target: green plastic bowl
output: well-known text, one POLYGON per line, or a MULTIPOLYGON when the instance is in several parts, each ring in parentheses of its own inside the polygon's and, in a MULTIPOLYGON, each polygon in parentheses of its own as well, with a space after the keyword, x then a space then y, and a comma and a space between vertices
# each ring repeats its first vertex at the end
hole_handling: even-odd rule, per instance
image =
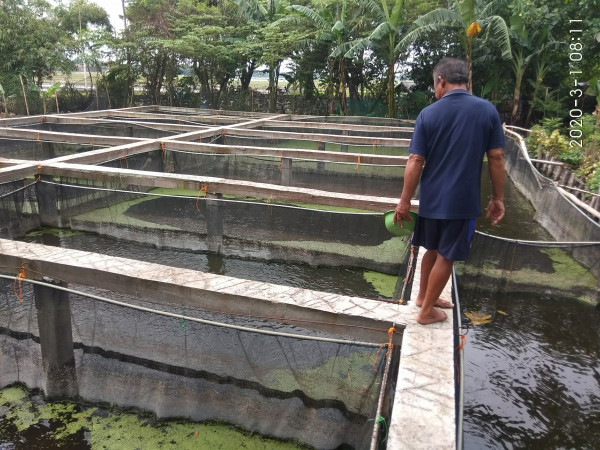
POLYGON ((412 222, 402 221, 402 223, 398 222, 395 224, 393 224, 393 219, 395 211, 391 210, 384 213, 384 217, 385 225, 388 231, 392 234, 396 236, 406 236, 413 233, 417 218, 417 214, 411 211, 409 213, 412 219, 412 222))

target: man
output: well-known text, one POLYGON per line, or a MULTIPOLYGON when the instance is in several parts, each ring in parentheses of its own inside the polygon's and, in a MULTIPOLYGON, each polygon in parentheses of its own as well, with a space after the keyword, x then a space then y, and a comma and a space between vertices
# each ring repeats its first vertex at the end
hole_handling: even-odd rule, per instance
POLYGON ((421 265, 420 288, 415 303, 421 308, 417 316, 417 322, 424 325, 447 320, 447 314, 439 308, 453 308, 452 303, 439 297, 449 279, 454 261, 465 260, 468 256, 476 218, 481 215, 481 174, 484 155, 487 155, 492 186, 492 196, 487 207, 487 216, 495 226, 504 216, 504 154, 502 148, 505 142, 499 114, 491 103, 470 94, 468 90, 468 68, 466 62, 452 58, 445 58, 437 64, 433 71, 434 90, 437 101, 422 110, 416 121, 413 135, 409 149, 410 154, 405 171, 403 190, 394 215, 394 221, 411 221, 409 214, 410 202, 420 181, 419 214, 415 228, 412 244, 426 249, 421 265))

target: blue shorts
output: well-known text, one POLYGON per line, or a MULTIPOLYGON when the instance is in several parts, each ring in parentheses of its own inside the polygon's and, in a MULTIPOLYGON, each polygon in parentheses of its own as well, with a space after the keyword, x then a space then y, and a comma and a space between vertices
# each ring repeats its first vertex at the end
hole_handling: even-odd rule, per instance
POLYGON ((425 218, 418 216, 413 235, 412 244, 416 246, 421 246, 429 250, 435 250, 444 257, 449 260, 456 261, 463 261, 468 258, 472 238, 474 233, 475 225, 475 219, 435 219, 425 218))

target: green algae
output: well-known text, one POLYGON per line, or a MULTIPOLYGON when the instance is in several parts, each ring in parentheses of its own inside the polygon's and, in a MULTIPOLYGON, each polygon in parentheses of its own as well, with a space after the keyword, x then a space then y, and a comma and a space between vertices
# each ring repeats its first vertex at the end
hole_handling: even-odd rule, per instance
MULTIPOLYGON (((183 420, 158 420, 149 414, 128 412, 118 408, 84 407, 68 402, 42 402, 21 386, 11 386, 0 391, 0 434, 4 439, 8 438, 3 433, 12 425, 20 433, 29 432, 40 424, 51 424, 52 432, 44 435, 48 443, 47 448, 61 448, 67 442, 73 443, 80 439, 78 448, 90 446, 94 449, 133 449, 137 448, 152 449, 225 449, 244 448, 254 450, 270 449, 279 450, 305 448, 310 448, 296 441, 284 442, 250 433, 240 428, 229 424, 212 422, 206 423, 199 423, 183 420), (87 434, 87 445, 82 436, 87 434)), ((19 438, 19 434, 12 437, 16 442, 19 438)))
POLYGON ((60 237, 68 237, 87 234, 85 232, 67 229, 56 228, 48 227, 49 228, 44 228, 27 233, 27 235, 33 237, 46 235, 50 235, 60 237))
POLYGON ((364 276, 365 280, 370 283, 379 294, 385 297, 392 298, 394 293, 398 278, 398 276, 390 275, 372 271, 365 271, 364 276))
POLYGON ((317 367, 292 371, 286 370, 273 370, 266 378, 266 383, 269 387, 286 392, 301 391, 311 398, 316 399, 341 399, 349 411, 360 412, 362 408, 371 408, 375 401, 378 394, 375 382, 379 377, 379 373, 373 368, 373 362, 376 355, 376 349, 372 353, 362 352, 353 353, 348 357, 338 356, 327 359, 324 363, 317 367))
POLYGON ((359 254, 361 258, 370 260, 377 263, 390 264, 400 264, 402 261, 402 257, 406 251, 408 245, 401 237, 393 237, 376 246, 363 246, 352 244, 347 244, 318 241, 270 241, 271 244, 278 246, 316 252, 351 257, 356 259, 359 254))
MULTIPOLYGON (((487 263, 480 269, 472 267, 466 264, 456 264, 457 273, 461 274, 476 275, 481 273, 487 277, 497 280, 507 280, 513 288, 525 289, 530 286, 535 289, 556 290, 570 295, 574 292, 579 291, 595 292, 598 280, 588 269, 570 256, 568 252, 562 249, 549 247, 539 250, 551 258, 552 269, 550 273, 528 268, 523 268, 515 270, 508 270, 497 267, 493 264, 487 263)), ((585 295, 579 295, 575 298, 588 302, 596 302, 592 298, 585 295)))
POLYGON ((96 223, 107 222, 108 218, 112 224, 120 225, 135 226, 143 228, 152 228, 178 231, 181 229, 174 227, 141 220, 126 215, 128 209, 132 206, 154 199, 154 197, 143 197, 137 199, 124 201, 113 204, 107 207, 92 210, 75 216, 74 219, 84 221, 88 221, 96 223))

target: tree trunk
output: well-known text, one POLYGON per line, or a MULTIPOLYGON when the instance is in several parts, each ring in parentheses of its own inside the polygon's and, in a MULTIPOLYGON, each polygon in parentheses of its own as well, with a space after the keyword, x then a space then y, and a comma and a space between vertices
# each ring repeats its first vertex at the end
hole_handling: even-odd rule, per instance
POLYGON ((388 72, 388 117, 392 119, 395 115, 395 76, 394 63, 391 63, 388 72))
POLYGON ((346 70, 343 57, 341 57, 340 64, 341 88, 340 98, 342 114, 346 117, 348 114, 347 108, 346 83, 346 70))
POLYGON ((278 80, 281 63, 282 62, 278 62, 272 66, 269 71, 269 113, 276 113, 277 100, 277 96, 278 80))

